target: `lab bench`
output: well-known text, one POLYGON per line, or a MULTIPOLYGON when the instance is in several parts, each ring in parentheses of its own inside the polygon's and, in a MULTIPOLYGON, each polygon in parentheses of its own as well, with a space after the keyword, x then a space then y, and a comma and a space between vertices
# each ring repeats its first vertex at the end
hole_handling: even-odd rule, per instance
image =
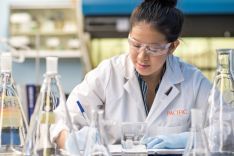
MULTIPOLYGON (((148 156, 182 156, 182 155, 184 151, 184 149, 147 149, 148 156)), ((129 153, 124 153, 122 150, 122 146, 118 144, 119 145, 109 145, 109 149, 112 155, 113 156, 129 156, 142 155, 142 156, 146 154, 142 153, 133 153, 135 152, 129 153)))

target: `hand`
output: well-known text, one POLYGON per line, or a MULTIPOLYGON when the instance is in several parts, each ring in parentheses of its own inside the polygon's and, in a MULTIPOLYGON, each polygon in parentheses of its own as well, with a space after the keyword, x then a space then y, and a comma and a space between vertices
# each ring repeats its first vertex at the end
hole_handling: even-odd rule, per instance
POLYGON ((65 142, 65 150, 71 154, 75 154, 73 155, 79 154, 79 151, 80 150, 84 150, 85 145, 86 141, 86 137, 88 133, 89 129, 89 128, 90 127, 86 126, 84 127, 78 131, 70 133, 67 138, 65 142), (78 141, 78 145, 77 147, 77 142, 75 141, 78 141), (78 150, 77 151, 78 147, 79 146, 79 150, 78 150))
POLYGON ((142 140, 142 144, 146 144, 147 148, 150 149, 176 149, 185 148, 186 146, 189 135, 189 132, 185 132, 177 134, 159 135, 155 137, 151 137, 145 138, 142 140))

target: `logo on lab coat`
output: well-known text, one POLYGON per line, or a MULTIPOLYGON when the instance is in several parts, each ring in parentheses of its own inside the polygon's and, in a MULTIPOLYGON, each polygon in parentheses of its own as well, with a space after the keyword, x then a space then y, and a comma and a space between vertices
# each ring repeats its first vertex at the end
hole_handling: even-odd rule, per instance
POLYGON ((169 110, 167 113, 168 116, 177 116, 190 114, 189 113, 187 109, 176 109, 174 110, 169 110))

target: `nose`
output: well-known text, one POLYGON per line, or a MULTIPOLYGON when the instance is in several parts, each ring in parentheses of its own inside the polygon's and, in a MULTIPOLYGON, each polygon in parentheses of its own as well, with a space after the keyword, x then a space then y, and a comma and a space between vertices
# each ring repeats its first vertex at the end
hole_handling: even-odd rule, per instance
POLYGON ((139 53, 143 53, 141 52, 146 53, 147 53, 146 48, 148 47, 144 46, 141 46, 138 51, 139 53))
POLYGON ((146 46, 143 46, 139 48, 138 53, 143 53, 148 55, 147 48, 146 46))
POLYGON ((140 48, 138 52, 138 58, 142 59, 143 60, 147 60, 149 56, 149 55, 146 50, 146 46, 145 48, 144 46, 140 48))

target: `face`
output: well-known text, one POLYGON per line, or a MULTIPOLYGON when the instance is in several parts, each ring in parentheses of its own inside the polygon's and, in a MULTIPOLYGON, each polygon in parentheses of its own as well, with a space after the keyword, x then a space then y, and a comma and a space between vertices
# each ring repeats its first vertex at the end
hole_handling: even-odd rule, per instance
POLYGON ((135 68, 140 75, 145 76, 154 76, 159 75, 168 55, 169 55, 170 51, 170 43, 167 42, 165 36, 151 27, 151 25, 143 22, 141 22, 140 24, 134 25, 129 35, 129 40, 130 56, 135 68))

